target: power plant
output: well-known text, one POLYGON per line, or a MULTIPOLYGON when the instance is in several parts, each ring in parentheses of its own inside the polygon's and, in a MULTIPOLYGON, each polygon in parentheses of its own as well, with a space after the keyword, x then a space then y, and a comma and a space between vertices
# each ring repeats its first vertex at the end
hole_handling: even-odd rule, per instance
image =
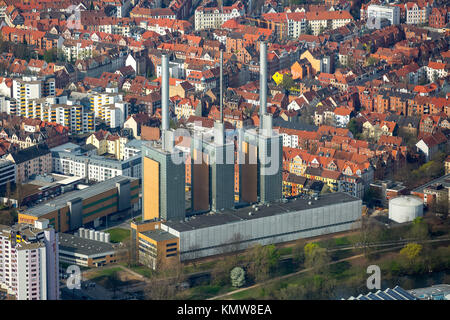
POLYGON ((161 86, 162 106, 162 117, 161 142, 151 142, 144 144, 142 148, 143 200, 143 220, 161 219, 166 220, 183 220, 185 216, 185 167, 183 159, 183 152, 174 147, 174 131, 169 129, 169 80, 168 59, 168 55, 162 55, 162 82, 161 86))
POLYGON ((190 147, 183 151, 190 153, 191 184, 189 212, 189 192, 186 188, 185 164, 182 149, 174 144, 175 133, 168 128, 169 110, 168 83, 168 58, 164 54, 162 61, 162 135, 161 142, 147 144, 142 148, 143 164, 143 220, 131 222, 132 238, 135 245, 134 255, 142 263, 154 269, 157 264, 154 248, 166 262, 176 259, 183 261, 246 248, 256 243, 267 244, 296 240, 300 237, 309 237, 348 230, 356 226, 361 216, 362 200, 343 193, 334 193, 319 198, 282 200, 282 136, 273 130, 272 115, 267 113, 267 45, 261 42, 260 53, 260 124, 255 128, 241 128, 231 132, 225 132, 223 112, 223 53, 220 58, 220 116, 211 129, 193 127, 191 134, 190 147), (235 195, 235 176, 239 178, 239 194, 235 195))

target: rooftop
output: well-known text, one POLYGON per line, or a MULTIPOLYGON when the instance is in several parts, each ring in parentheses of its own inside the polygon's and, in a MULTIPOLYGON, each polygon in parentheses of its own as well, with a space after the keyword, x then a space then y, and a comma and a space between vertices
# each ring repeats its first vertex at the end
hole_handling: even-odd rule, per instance
POLYGON ((177 237, 163 230, 159 229, 154 229, 156 230, 152 230, 144 232, 142 234, 158 242, 160 241, 164 241, 173 239, 177 239, 177 237))
POLYGON ((186 221, 169 221, 162 223, 165 225, 180 232, 210 227, 229 223, 233 223, 244 220, 250 220, 281 214, 333 205, 341 203, 360 201, 362 201, 346 193, 332 193, 321 196, 315 201, 313 197, 311 200, 297 198, 285 203, 274 203, 262 205, 257 204, 255 208, 251 207, 247 207, 231 210, 225 210, 221 213, 210 213, 202 215, 194 216, 187 218, 186 221))
POLYGON ((59 233, 59 250, 62 251, 80 254, 90 256, 90 255, 105 254, 114 251, 114 247, 112 244, 94 240, 84 238, 66 233, 59 233))
POLYGON ((62 195, 52 200, 31 208, 21 213, 32 216, 39 217, 67 206, 67 202, 69 202, 77 198, 80 198, 84 200, 105 192, 114 188, 116 188, 116 183, 120 182, 126 179, 130 179, 132 181, 138 179, 124 176, 117 176, 110 179, 96 184, 86 188, 82 190, 73 191, 62 195))

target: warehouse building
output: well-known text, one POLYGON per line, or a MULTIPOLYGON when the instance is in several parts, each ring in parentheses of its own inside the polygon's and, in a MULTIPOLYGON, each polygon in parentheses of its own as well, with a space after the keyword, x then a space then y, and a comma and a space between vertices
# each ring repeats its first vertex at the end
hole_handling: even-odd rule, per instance
POLYGON ((346 231, 358 226, 362 210, 362 200, 345 193, 332 193, 317 198, 292 200, 288 202, 256 205, 244 208, 232 210, 227 210, 222 213, 209 214, 191 217, 181 221, 168 221, 160 223, 160 229, 179 238, 179 253, 181 261, 189 260, 239 250, 243 250, 257 243, 264 245, 296 240, 300 238, 308 238, 331 233, 346 231))
POLYGON ((43 218, 48 219, 57 232, 66 232, 90 224, 98 224, 101 219, 113 214, 128 214, 130 210, 135 211, 139 208, 139 179, 130 177, 121 176, 117 176, 113 178, 93 185, 84 189, 64 194, 52 200, 19 213, 18 219, 20 223, 34 224, 34 221, 43 218))

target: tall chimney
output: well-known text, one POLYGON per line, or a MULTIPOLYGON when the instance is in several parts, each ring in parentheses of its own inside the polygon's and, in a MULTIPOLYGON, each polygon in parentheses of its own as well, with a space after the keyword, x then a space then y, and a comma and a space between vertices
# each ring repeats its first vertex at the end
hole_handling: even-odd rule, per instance
POLYGON ((266 114, 267 102, 267 45, 265 42, 261 42, 260 45, 260 128, 262 128, 262 119, 264 114, 266 114))
POLYGON ((220 50, 220 122, 223 123, 223 52, 224 51, 220 50))
POLYGON ((169 68, 168 57, 167 53, 162 55, 161 76, 161 93, 162 111, 161 109, 162 122, 161 131, 162 131, 161 138, 162 136, 163 149, 165 149, 165 131, 169 129, 169 68))

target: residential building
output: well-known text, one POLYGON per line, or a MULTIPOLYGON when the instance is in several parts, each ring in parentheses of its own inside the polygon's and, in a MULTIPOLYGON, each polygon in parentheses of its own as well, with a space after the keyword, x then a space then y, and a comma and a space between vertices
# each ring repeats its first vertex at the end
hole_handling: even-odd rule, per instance
POLYGON ((57 300, 60 298, 59 287, 59 250, 58 235, 54 228, 50 227, 48 219, 36 219, 32 224, 16 224, 10 227, 0 226, 0 288, 5 289, 18 300, 57 300))
POLYGON ((372 18, 374 18, 381 21, 381 19, 385 19, 389 20, 391 25, 396 25, 400 24, 400 8, 397 6, 391 6, 375 5, 373 4, 368 6, 367 11, 367 19, 369 20, 372 18))
POLYGON ((50 150, 47 146, 43 145, 38 145, 23 149, 16 152, 8 154, 5 159, 13 162, 16 167, 16 183, 23 183, 27 181, 31 176, 38 175, 44 175, 52 172, 52 156, 50 150))
POLYGON ((95 155, 96 151, 93 153, 83 152, 80 146, 68 143, 51 149, 53 157, 52 167, 54 172, 81 177, 91 181, 101 182, 117 176, 127 176, 137 178, 142 178, 141 163, 141 159, 139 155, 134 156, 124 160, 117 160, 95 155))
POLYGON ((214 7, 207 7, 199 6, 195 11, 195 30, 210 29, 217 29, 221 27, 223 23, 231 19, 239 17, 245 15, 245 9, 243 4, 239 0, 230 6, 214 7))

